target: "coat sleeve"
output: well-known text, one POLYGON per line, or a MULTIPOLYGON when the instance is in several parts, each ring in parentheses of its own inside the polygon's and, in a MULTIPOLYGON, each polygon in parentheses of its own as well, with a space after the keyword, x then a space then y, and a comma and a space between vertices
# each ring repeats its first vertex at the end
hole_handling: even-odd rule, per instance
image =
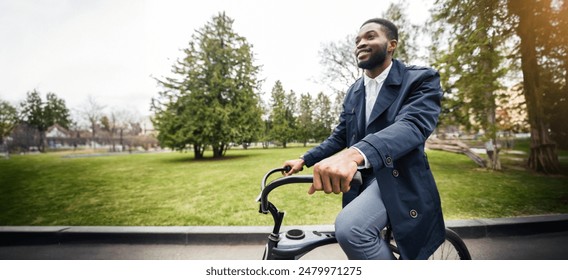
POLYGON ((358 142, 354 146, 360 149, 368 158, 372 166, 375 173, 384 167, 392 167, 394 162, 409 152, 423 144, 435 128, 441 108, 440 105, 442 94, 439 75, 437 71, 427 68, 428 69, 410 70, 410 82, 403 83, 401 92, 408 92, 393 123, 387 127, 375 133, 368 135, 358 142), (411 77, 417 74, 414 78, 411 77))

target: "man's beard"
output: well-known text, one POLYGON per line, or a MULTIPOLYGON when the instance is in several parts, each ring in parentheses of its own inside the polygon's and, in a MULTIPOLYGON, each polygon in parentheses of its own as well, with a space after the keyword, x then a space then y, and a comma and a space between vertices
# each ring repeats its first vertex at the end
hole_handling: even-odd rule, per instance
POLYGON ((365 61, 359 61, 357 66, 363 69, 372 69, 383 64, 385 62, 387 54, 387 43, 385 43, 382 49, 380 49, 367 60, 365 61))

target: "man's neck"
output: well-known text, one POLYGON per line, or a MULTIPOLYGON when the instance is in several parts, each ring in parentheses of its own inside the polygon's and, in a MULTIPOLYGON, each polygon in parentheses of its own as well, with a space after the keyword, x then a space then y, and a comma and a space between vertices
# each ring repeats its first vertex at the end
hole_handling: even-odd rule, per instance
POLYGON ((392 62, 392 59, 387 59, 383 64, 379 66, 372 69, 367 69, 366 68, 365 73, 368 77, 373 79, 380 75, 383 71, 389 67, 392 62))

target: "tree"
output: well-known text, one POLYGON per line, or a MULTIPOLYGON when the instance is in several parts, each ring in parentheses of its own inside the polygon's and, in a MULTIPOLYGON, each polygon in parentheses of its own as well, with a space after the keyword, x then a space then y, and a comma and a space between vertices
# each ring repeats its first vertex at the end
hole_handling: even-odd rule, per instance
POLYGON ((38 131, 40 136, 39 139, 38 147, 41 152, 45 151, 46 141, 45 135, 48 128, 55 124, 58 124, 67 129, 71 123, 70 114, 64 100, 59 98, 53 93, 47 93, 45 103, 41 98, 40 94, 36 89, 31 92, 28 92, 26 99, 21 104, 21 110, 23 121, 38 131))
POLYGON ((348 34, 343 40, 330 42, 322 44, 321 50, 319 51, 320 63, 323 69, 323 80, 333 91, 336 95, 337 104, 339 111, 347 90, 351 84, 361 76, 363 72, 357 65, 357 59, 354 53, 355 47, 355 34, 348 34))
POLYGON ((287 147, 287 143, 293 140, 295 131, 295 118, 294 114, 295 108, 295 93, 292 91, 287 95, 280 81, 276 81, 271 93, 271 107, 270 122, 271 126, 269 135, 271 139, 280 142, 285 149, 287 147))
POLYGON ((106 106, 99 104, 97 100, 92 96, 88 96, 86 101, 81 110, 82 114, 89 124, 91 131, 91 141, 94 149, 95 148, 96 136, 98 126, 104 113, 103 111, 106 106))
POLYGON ((551 141, 549 133, 550 128, 545 115, 544 106, 544 98, 545 94, 541 75, 542 67, 539 63, 539 55, 538 50, 541 46, 538 43, 538 37, 534 35, 542 31, 544 23, 542 21, 550 23, 550 19, 547 16, 551 5, 551 1, 532 1, 508 1, 508 7, 510 12, 516 16, 517 22, 516 28, 517 34, 520 38, 521 67, 523 75, 523 87, 529 119, 531 136, 531 148, 528 162, 528 166, 533 170, 549 174, 559 173, 560 168, 555 144, 551 141))
POLYGON ((18 113, 16 108, 6 101, 0 99, 0 146, 2 146, 6 137, 10 135, 12 131, 18 123, 18 113))
POLYGON ((328 96, 321 92, 317 95, 314 107, 314 129, 313 136, 316 142, 321 142, 330 136, 332 131, 332 127, 336 118, 332 110, 332 105, 331 101, 328 96))
POLYGON ((444 89, 449 90, 449 102, 444 102, 445 112, 455 110, 456 119, 463 125, 484 131, 488 149, 488 155, 493 169, 501 170, 501 166, 499 158, 498 149, 492 149, 497 142, 496 103, 502 86, 498 81, 506 74, 506 69, 501 67, 505 55, 503 48, 510 35, 509 31, 502 27, 507 25, 506 18, 507 14, 500 0, 489 0, 467 1, 450 0, 438 2, 437 12, 433 15, 435 21, 445 22, 437 32, 441 33, 446 30, 452 30, 443 34, 435 45, 438 46, 442 45, 441 40, 448 42, 447 50, 439 50, 436 66, 441 72, 444 89))
POLYGON ((550 128, 550 137, 554 141, 558 148, 568 148, 568 124, 565 119, 568 119, 568 3, 565 1, 545 1, 536 14, 538 18, 536 21, 535 34, 537 41, 537 46, 538 61, 541 68, 539 71, 541 77, 540 81, 543 93, 543 99, 545 111, 550 128))
POLYGON ((306 147, 308 141, 313 138, 314 132, 314 118, 313 114, 314 108, 314 103, 310 93, 305 94, 301 94, 300 98, 299 107, 299 114, 296 120, 297 121, 296 128, 297 129, 296 136, 297 140, 303 143, 304 147, 306 147))
POLYGON ((193 146, 195 158, 202 158, 206 147, 211 146, 214 158, 223 156, 231 144, 249 142, 255 140, 262 129, 260 98, 258 93, 259 83, 256 77, 260 68, 253 64, 254 60, 251 46, 246 39, 233 31, 233 20, 222 12, 193 34, 188 47, 184 51, 185 57, 177 61, 172 68, 173 77, 156 80, 164 89, 152 102, 152 109, 155 115, 152 121, 159 132, 158 138, 162 145, 181 151, 193 146))
POLYGON ((408 9, 404 2, 399 2, 397 3, 391 3, 387 9, 383 14, 383 17, 388 19, 397 25, 399 36, 398 44, 395 52, 394 57, 408 64, 410 64, 418 60, 419 56, 418 51, 417 37, 420 33, 420 28, 409 21, 404 11, 408 9))

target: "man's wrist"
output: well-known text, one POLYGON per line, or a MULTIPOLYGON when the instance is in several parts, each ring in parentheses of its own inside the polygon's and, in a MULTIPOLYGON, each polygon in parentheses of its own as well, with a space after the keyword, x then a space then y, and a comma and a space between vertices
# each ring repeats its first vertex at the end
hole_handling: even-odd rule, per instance
POLYGON ((365 161, 363 154, 357 149, 355 148, 351 148, 347 150, 349 152, 348 155, 350 159, 356 162, 358 166, 364 165, 365 161))
POLYGON ((368 163, 368 159, 367 159, 365 154, 359 149, 355 147, 350 147, 352 148, 347 149, 352 151, 353 159, 357 164, 359 168, 370 168, 370 166, 368 163))

